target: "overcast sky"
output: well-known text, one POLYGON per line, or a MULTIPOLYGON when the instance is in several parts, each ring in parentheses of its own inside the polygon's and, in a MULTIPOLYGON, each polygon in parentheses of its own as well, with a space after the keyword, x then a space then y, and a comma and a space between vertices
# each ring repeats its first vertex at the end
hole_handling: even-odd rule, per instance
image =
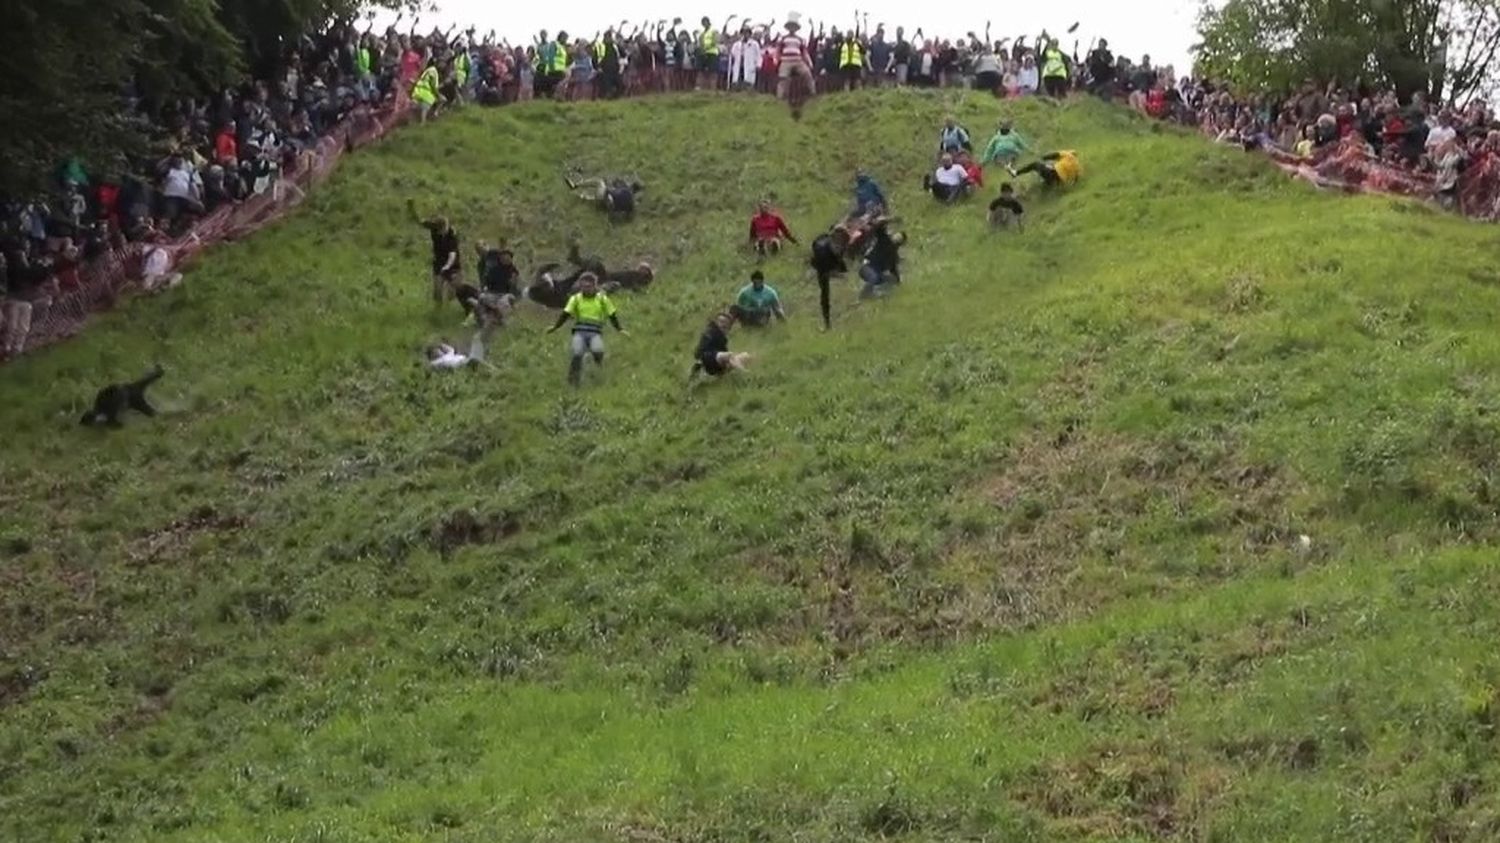
MULTIPOLYGON (((544 3, 504 3, 493 0, 437 0, 439 11, 423 13, 423 31, 430 31, 430 24, 474 26, 482 33, 494 28, 499 35, 516 42, 542 29, 588 35, 619 23, 629 7, 632 22, 678 17, 693 22, 708 14, 719 27, 728 15, 750 13, 760 23, 771 17, 784 21, 789 11, 799 11, 804 18, 846 26, 853 21, 855 8, 868 13, 871 25, 884 21, 890 33, 900 23, 910 32, 921 26, 930 36, 959 37, 969 30, 982 31, 988 13, 995 39, 1022 33, 1033 36, 1044 28, 1057 35, 1077 21, 1081 51, 1093 37, 1106 37, 1117 54, 1124 52, 1136 59, 1148 52, 1157 64, 1172 63, 1180 76, 1190 73, 1189 49, 1194 40, 1194 22, 1199 0, 1049 0, 1038 2, 996 4, 993 12, 978 11, 984 4, 972 4, 976 11, 957 12, 965 3, 929 7, 906 0, 803 0, 791 5, 762 5, 730 0, 653 0, 630 4, 600 0, 570 0, 555 9, 544 3)), ((393 16, 382 15, 376 22, 383 27, 393 16)))

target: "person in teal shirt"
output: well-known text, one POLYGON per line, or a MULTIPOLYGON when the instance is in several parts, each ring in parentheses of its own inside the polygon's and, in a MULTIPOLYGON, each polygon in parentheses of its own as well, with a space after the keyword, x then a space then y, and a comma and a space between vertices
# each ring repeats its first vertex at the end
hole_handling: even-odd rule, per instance
POLYGON ((765 282, 763 273, 758 270, 751 274, 751 282, 740 290, 735 303, 731 311, 737 320, 747 325, 756 326, 769 324, 773 316, 780 321, 785 319, 784 311, 777 291, 765 282))
POLYGON ((1014 174, 1013 168, 1023 152, 1029 149, 1029 145, 1012 127, 1011 121, 1002 121, 996 133, 989 142, 980 160, 980 167, 993 162, 999 163, 1014 174))

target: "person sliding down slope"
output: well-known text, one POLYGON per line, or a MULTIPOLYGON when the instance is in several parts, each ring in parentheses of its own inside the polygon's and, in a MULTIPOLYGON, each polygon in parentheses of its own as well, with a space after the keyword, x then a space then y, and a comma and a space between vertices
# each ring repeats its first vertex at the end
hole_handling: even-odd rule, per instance
POLYGON ((798 242, 789 229, 783 218, 773 210, 769 202, 762 202, 750 222, 750 242, 755 251, 762 255, 779 253, 783 239, 793 244, 798 242))
POLYGON ((710 321, 701 337, 694 353, 694 361, 689 378, 690 383, 701 372, 716 378, 732 370, 744 370, 752 355, 744 352, 733 353, 728 350, 728 332, 734 321, 734 316, 726 311, 718 314, 710 321))
POLYGON ((1039 160, 1012 172, 1017 176, 1029 173, 1037 173, 1044 185, 1050 188, 1075 185, 1081 175, 1081 165, 1075 152, 1070 149, 1046 154, 1039 160))

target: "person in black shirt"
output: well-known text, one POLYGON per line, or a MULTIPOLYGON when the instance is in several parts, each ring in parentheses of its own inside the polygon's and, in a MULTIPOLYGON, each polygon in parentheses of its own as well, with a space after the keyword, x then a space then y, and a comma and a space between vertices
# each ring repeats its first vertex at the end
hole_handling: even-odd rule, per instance
POLYGON ((731 313, 721 312, 710 321, 701 336, 694 354, 694 362, 689 377, 690 382, 700 371, 716 378, 732 370, 743 370, 750 359, 751 355, 745 352, 733 353, 728 350, 728 331, 735 321, 731 313))
POLYGON ((515 264, 512 250, 494 248, 482 241, 476 245, 479 281, 484 292, 495 294, 508 294, 519 295, 520 291, 518 286, 519 270, 515 264))
POLYGON ((892 68, 895 79, 895 83, 899 86, 904 86, 908 83, 910 65, 912 58, 912 45, 904 38, 904 28, 898 27, 896 35, 896 43, 892 53, 892 68))
POLYGON ((1012 185, 1008 183, 1003 183, 1000 188, 1000 195, 988 205, 989 215, 989 220, 992 226, 999 228, 1014 225, 1018 231, 1023 229, 1024 208, 1015 195, 1012 185))
POLYGON ((423 221, 417 213, 414 201, 408 199, 408 209, 411 217, 420 225, 427 229, 431 237, 432 249, 432 296, 435 304, 441 304, 453 293, 461 278, 460 248, 458 234, 446 217, 440 216, 423 221))

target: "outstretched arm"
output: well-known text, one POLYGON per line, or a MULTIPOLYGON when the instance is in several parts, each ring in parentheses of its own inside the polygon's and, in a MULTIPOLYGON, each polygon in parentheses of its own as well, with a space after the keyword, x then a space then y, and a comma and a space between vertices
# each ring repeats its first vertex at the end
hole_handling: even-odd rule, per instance
POLYGON ((565 308, 559 315, 553 326, 548 329, 547 333, 551 333, 554 332, 563 326, 571 317, 565 308))

